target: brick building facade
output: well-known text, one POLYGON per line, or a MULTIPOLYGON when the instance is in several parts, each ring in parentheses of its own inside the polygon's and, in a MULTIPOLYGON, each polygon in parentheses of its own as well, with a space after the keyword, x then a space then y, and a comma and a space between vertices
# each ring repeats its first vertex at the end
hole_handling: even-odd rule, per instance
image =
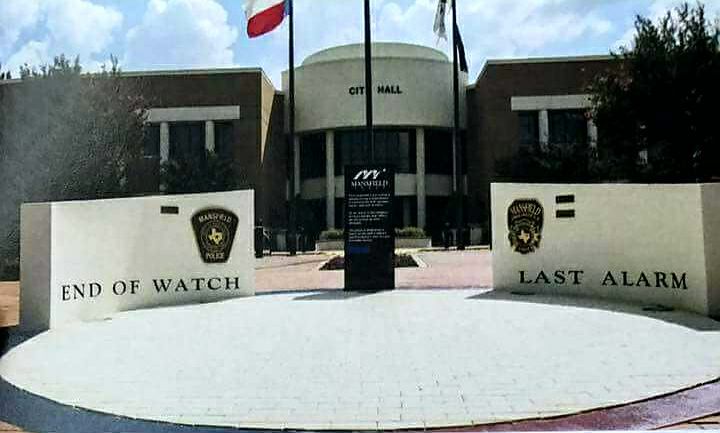
MULTIPOLYGON (((235 162, 241 187, 256 190, 256 216, 268 228, 282 229, 287 226, 289 175, 296 176, 296 194, 300 199, 299 223, 315 234, 326 228, 343 227, 343 165, 366 162, 368 153, 362 137, 364 117, 362 45, 351 45, 320 51, 296 67, 297 135, 294 143, 296 172, 288 173, 290 146, 286 133, 286 83, 278 90, 260 68, 141 72, 124 72, 123 79, 136 80, 149 104, 147 138, 143 156, 132 169, 131 188, 137 195, 162 194, 159 175, 160 164, 178 155, 194 155, 207 149, 235 162)), ((475 82, 462 75, 461 115, 468 224, 486 229, 489 201, 489 184, 497 179, 496 161, 513 155, 522 145, 563 141, 594 147, 599 131, 585 115, 589 106, 588 86, 595 77, 615 64, 608 56, 488 61, 475 82)), ((375 97, 376 153, 383 162, 397 165, 396 226, 421 226, 437 238, 445 222, 453 219, 451 205, 453 168, 452 147, 452 66, 444 53, 426 47, 404 44, 377 43, 374 49, 376 96, 375 97)), ((0 96, 10 88, 16 79, 0 84, 0 96)))

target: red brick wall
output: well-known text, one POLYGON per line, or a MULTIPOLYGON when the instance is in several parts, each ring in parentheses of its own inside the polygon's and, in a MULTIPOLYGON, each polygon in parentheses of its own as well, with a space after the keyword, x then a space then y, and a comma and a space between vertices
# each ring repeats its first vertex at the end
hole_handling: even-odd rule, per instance
POLYGON ((473 88, 468 89, 468 133, 469 145, 467 151, 468 167, 469 222, 480 222, 489 211, 489 184, 495 180, 495 162, 516 152, 519 146, 519 120, 516 112, 511 111, 511 96, 533 96, 579 94, 588 93, 588 86, 598 74, 617 65, 613 60, 594 59, 581 61, 564 61, 493 64, 488 64, 473 88))

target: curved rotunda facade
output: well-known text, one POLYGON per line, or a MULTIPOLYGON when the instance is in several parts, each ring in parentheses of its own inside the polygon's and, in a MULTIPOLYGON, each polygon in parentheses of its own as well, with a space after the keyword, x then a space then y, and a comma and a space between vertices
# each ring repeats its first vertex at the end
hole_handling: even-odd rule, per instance
MULTIPOLYGON (((374 43, 373 48, 373 98, 374 148, 375 162, 393 164, 396 168, 395 226, 440 227, 449 216, 444 214, 452 194, 453 153, 452 146, 453 111, 452 64, 444 53, 427 47, 394 43, 374 43)), ((295 192, 302 200, 299 221, 325 228, 342 227, 344 190, 343 166, 370 162, 370 150, 365 139, 365 103, 364 48, 362 44, 330 48, 310 56, 296 70, 296 87, 295 192)), ((461 117, 464 128, 465 110, 465 96, 461 91, 461 117)), ((283 91, 287 95, 287 71, 283 76, 283 91)), ((461 88, 465 88, 468 76, 461 74, 461 88)))

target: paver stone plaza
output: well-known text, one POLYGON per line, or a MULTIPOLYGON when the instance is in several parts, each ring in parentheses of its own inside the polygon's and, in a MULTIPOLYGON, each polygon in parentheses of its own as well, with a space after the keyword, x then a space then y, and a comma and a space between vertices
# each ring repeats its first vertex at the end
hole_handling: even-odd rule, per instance
POLYGON ((579 299, 521 296, 466 289, 429 291, 403 290, 362 295, 329 291, 263 295, 218 303, 119 313, 108 320, 80 324, 43 333, 11 351, 0 362, 0 375, 17 387, 67 405, 134 418, 197 425, 282 429, 385 429, 457 426, 563 415, 645 399, 714 380, 720 375, 720 324, 701 316, 683 312, 643 313, 639 307, 579 299))

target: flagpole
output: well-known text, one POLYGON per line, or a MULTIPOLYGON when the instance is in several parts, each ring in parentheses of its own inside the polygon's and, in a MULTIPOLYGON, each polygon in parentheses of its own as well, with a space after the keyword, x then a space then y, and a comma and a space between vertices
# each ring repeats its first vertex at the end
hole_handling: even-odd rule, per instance
POLYGON ((460 142, 460 127, 459 96, 458 43, 458 34, 456 4, 456 0, 452 0, 452 4, 453 48, 453 96, 454 112, 453 135, 454 171, 454 189, 456 205, 456 245, 458 250, 465 250, 463 232, 463 210, 464 186, 462 168, 462 152, 460 142))
POLYGON ((288 0, 289 36, 289 113, 289 158, 288 165, 290 169, 290 183, 289 187, 290 191, 288 239, 288 246, 289 254, 292 256, 296 255, 297 250, 296 239, 296 195, 295 191, 296 187, 295 171, 296 173, 295 161, 296 157, 295 152, 295 91, 294 48, 294 13, 293 0, 288 0))
POLYGON ((369 147, 371 164, 375 162, 374 147, 373 120, 373 95, 372 72, 371 20, 370 5, 370 0, 364 0, 365 49, 365 85, 366 107, 366 142, 369 147))

